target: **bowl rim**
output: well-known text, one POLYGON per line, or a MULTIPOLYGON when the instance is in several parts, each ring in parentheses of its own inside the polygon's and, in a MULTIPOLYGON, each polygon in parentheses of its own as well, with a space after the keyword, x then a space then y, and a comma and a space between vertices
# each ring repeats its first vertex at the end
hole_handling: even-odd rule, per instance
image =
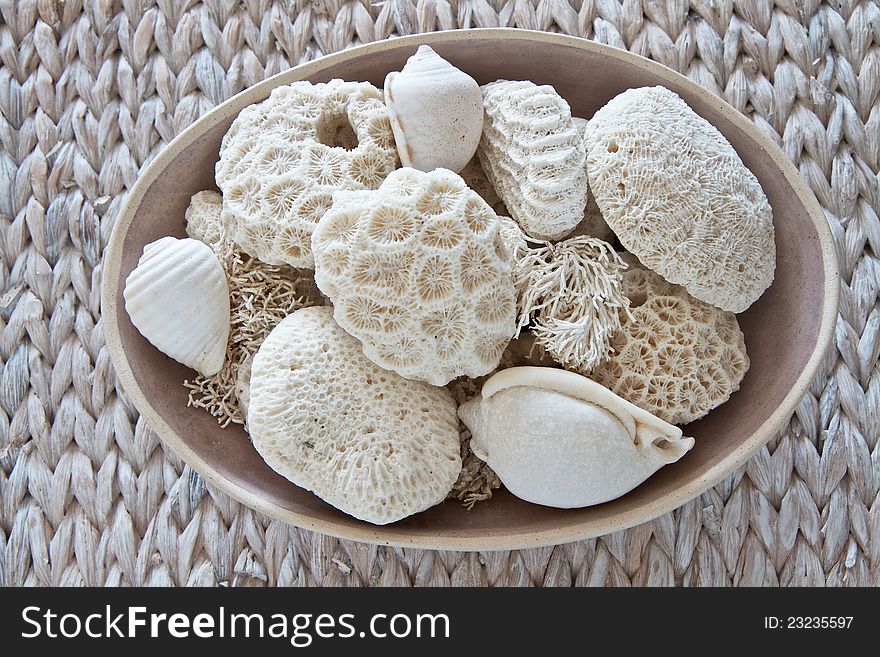
POLYGON ((252 509, 302 528, 342 539, 381 545, 464 551, 521 549, 567 543, 622 530, 651 520, 694 499, 740 467, 787 422, 810 387, 832 341, 838 309, 839 265, 833 235, 815 196, 780 147, 755 124, 717 96, 672 69, 633 53, 574 36, 511 28, 474 28, 395 37, 330 54, 288 69, 242 91, 209 111, 174 138, 139 174, 119 213, 104 255, 101 300, 105 339, 118 381, 142 417, 172 451, 211 484, 252 509), (523 531, 494 536, 417 535, 394 525, 376 526, 367 523, 354 527, 329 520, 318 520, 267 501, 226 479, 195 451, 165 422, 160 411, 153 407, 139 387, 124 351, 118 324, 118 280, 121 267, 123 241, 142 197, 166 165, 201 134, 202 127, 226 115, 239 112, 238 105, 248 105, 274 88, 355 58, 393 48, 424 43, 465 42, 472 39, 540 41, 601 54, 648 70, 661 81, 686 85, 705 102, 746 133, 766 151, 802 203, 817 230, 825 275, 820 326, 815 348, 788 394, 765 422, 731 453, 714 464, 704 475, 646 505, 607 518, 582 522, 563 528, 531 532, 523 531))

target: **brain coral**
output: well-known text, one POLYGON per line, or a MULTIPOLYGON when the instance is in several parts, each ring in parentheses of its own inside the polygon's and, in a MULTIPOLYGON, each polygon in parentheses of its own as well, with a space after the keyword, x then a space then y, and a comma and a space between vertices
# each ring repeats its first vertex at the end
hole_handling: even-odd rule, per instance
POLYGON ((583 372, 628 401, 673 424, 684 424, 703 416, 724 402, 737 390, 749 366, 743 336, 734 315, 693 298, 680 286, 671 284, 655 273, 643 268, 632 258, 627 258, 633 265, 623 276, 623 289, 629 299, 632 317, 612 339, 613 356, 590 372, 583 372))
POLYGON ((342 189, 375 189, 398 164, 393 134, 381 91, 368 83, 333 81, 316 85, 302 81, 276 88, 265 101, 248 107, 239 114, 224 137, 215 171, 216 180, 223 193, 224 217, 233 239, 245 252, 270 264, 286 264, 296 267, 313 267, 310 239, 316 223, 332 203, 332 192, 342 189))
POLYGON ((583 138, 573 123, 568 103, 549 86, 539 86, 527 81, 502 81, 482 86, 485 112, 483 134, 478 150, 478 156, 488 178, 514 219, 529 236, 538 239, 556 240, 570 233, 583 218, 588 192, 583 138))
POLYGON ((600 109, 589 122, 586 135, 588 180, 602 215, 624 246, 650 268, 668 280, 683 285, 695 297, 728 311, 741 312, 753 303, 772 282, 775 268, 775 245, 771 209, 759 183, 721 133, 691 109, 678 95, 660 86, 626 90, 600 109))
POLYGON ((283 319, 268 336, 253 359, 247 421, 254 446, 271 467, 297 485, 306 488, 334 506, 355 517, 378 525, 393 522, 445 500, 461 469, 459 434, 455 401, 448 390, 405 379, 372 363, 363 355, 360 344, 335 323, 329 307, 313 307, 297 311, 283 319))
POLYGON ((390 174, 377 191, 337 193, 333 207, 321 220, 312 237, 316 284, 333 302, 336 321, 363 343, 364 352, 372 361, 403 376, 442 385, 461 375, 475 377, 490 372, 498 363, 504 349, 515 331, 515 293, 511 274, 513 255, 501 231, 501 222, 488 205, 454 173, 440 168, 427 173, 404 167, 390 174))

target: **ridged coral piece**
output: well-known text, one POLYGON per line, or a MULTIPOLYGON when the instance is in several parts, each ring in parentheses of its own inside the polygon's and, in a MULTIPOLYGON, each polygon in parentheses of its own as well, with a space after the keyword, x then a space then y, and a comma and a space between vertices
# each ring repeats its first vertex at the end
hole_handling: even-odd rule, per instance
POLYGON ((248 254, 270 264, 285 264, 302 268, 313 268, 310 240, 315 225, 332 203, 332 193, 338 190, 375 189, 398 164, 393 134, 381 91, 368 83, 333 80, 327 83, 315 84, 301 81, 274 89, 267 100, 242 110, 224 137, 215 171, 216 180, 223 193, 224 220, 234 241, 248 254))
POLYGON ((280 322, 264 341, 252 363, 248 412, 249 429, 255 448, 272 468, 297 485, 309 490, 351 516, 376 524, 391 523, 443 501, 458 476, 461 465, 456 403, 448 390, 405 379, 372 363, 362 353, 360 344, 335 323, 329 307, 313 307, 297 311, 280 322))
POLYGON ((573 123, 569 106, 550 86, 539 86, 527 81, 498 81, 482 87, 485 114, 483 134, 477 153, 486 175, 514 219, 530 237, 548 240, 560 239, 572 231, 583 218, 588 192, 583 139, 573 123))
POLYGON ((613 356, 590 372, 583 372, 634 404, 673 424, 684 424, 699 418, 726 401, 737 390, 749 366, 743 335, 734 315, 692 297, 683 287, 669 283, 657 274, 642 267, 631 256, 626 259, 632 267, 623 274, 623 290, 629 299, 632 317, 612 339, 613 356))
POLYGON ((230 328, 230 305, 227 281, 219 260, 208 246, 197 240, 165 237, 145 246, 137 266, 127 277, 124 290, 125 307, 133 324, 146 339, 164 354, 204 375, 214 375, 223 365, 230 328))
POLYGON ((376 192, 338 192, 332 209, 323 216, 312 238, 317 285, 333 302, 336 321, 362 342, 365 354, 376 363, 403 376, 441 385, 461 375, 477 377, 495 368, 515 329, 515 295, 511 273, 513 253, 501 233, 501 221, 486 203, 453 172, 439 168, 427 174, 407 167, 393 172, 376 192))
POLYGON ((590 119, 586 135, 588 181, 603 216, 626 249, 637 255, 644 265, 670 281, 684 286, 694 297, 736 314, 748 308, 772 282, 775 269, 775 247, 771 208, 756 176, 745 166, 730 143, 716 128, 693 111, 676 93, 662 87, 629 89, 611 100, 590 119))

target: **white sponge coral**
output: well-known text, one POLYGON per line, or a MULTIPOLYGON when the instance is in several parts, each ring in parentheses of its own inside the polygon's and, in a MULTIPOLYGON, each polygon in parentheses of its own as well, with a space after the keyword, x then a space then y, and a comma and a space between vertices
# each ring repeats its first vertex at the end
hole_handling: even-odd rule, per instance
POLYGON ((513 254, 501 232, 501 221, 486 203, 453 172, 440 168, 427 173, 404 167, 392 173, 377 191, 337 193, 333 207, 321 219, 312 237, 316 281, 321 291, 333 301, 336 322, 361 341, 365 353, 372 361, 403 376, 442 386, 461 375, 475 377, 488 373, 497 366, 503 350, 515 332, 515 294, 511 272, 513 254))
POLYGON ((623 245, 645 265, 668 280, 683 286, 696 298, 736 314, 748 308, 772 282, 775 269, 775 247, 771 208, 757 179, 742 162, 733 147, 716 128, 693 111, 677 94, 662 87, 626 90, 596 112, 588 124, 586 136, 589 183, 602 214, 623 245))
POLYGON ((587 374, 630 402, 673 424, 684 424, 704 416, 712 409, 727 401, 732 393, 737 390, 749 366, 744 339, 734 315, 691 297, 681 286, 671 284, 655 273, 643 268, 630 256, 631 269, 623 274, 623 289, 630 301, 632 317, 612 339, 613 356, 587 374))
POLYGON ((254 446, 270 466, 292 482, 311 491, 334 506, 355 517, 378 525, 394 522, 443 501, 456 481, 461 465, 456 404, 449 390, 407 380, 374 364, 365 357, 358 342, 335 324, 329 307, 313 307, 297 311, 280 322, 262 344, 252 363, 247 421, 254 446))
POLYGON ((510 212, 511 216, 530 237, 548 240, 559 239, 570 233, 583 218, 588 192, 583 139, 573 122, 568 104, 551 86, 539 86, 527 81, 498 81, 482 87, 485 113, 483 134, 478 150, 478 156, 488 178, 510 212))
POLYGON ((274 89, 267 100, 242 110, 224 137, 215 171, 217 184, 223 192, 224 216, 233 239, 246 253, 270 264, 286 264, 296 267, 313 267, 310 239, 316 223, 332 203, 332 192, 342 189, 375 189, 398 164, 393 134, 381 91, 368 83, 333 80, 327 83, 317 84, 301 81, 274 89))

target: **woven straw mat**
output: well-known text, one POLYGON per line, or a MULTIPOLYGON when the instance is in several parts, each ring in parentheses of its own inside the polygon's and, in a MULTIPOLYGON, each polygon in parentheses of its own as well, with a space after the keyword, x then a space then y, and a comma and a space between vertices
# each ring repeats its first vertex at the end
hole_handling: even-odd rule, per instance
POLYGON ((0 0, 0 585, 834 585, 880 584, 880 302, 880 228, 878 196, 880 153, 880 8, 876 0, 622 0, 292 0, 0 0), (834 345, 788 427, 735 475, 680 509, 633 529, 569 545, 509 552, 460 553, 372 547, 309 533, 260 515, 215 490, 160 444, 117 385, 104 342, 99 306, 102 254, 124 198, 144 166, 178 133, 225 98, 290 66, 356 44, 414 32, 506 25, 578 35, 648 56, 691 77, 748 116, 785 149, 823 206, 840 254, 843 283, 834 345))

